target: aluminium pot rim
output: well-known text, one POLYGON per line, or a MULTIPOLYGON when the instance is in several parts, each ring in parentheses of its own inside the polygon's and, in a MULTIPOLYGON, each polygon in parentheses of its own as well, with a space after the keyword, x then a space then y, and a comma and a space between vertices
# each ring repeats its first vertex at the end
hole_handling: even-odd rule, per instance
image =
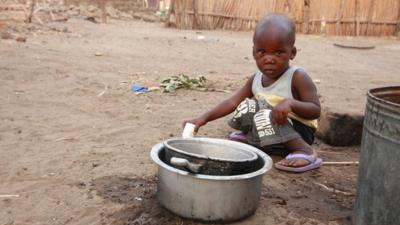
POLYGON ((160 159, 159 154, 164 148, 164 143, 158 143, 152 147, 150 155, 153 161, 158 165, 160 169, 166 170, 170 172, 175 173, 182 176, 191 177, 202 180, 219 181, 224 181, 228 180, 232 181, 237 180, 242 180, 254 178, 263 175, 271 169, 273 163, 271 158, 267 154, 256 148, 252 149, 263 161, 264 163, 263 167, 253 172, 245 174, 236 175, 232 175, 226 176, 227 175, 219 176, 212 175, 196 174, 190 173, 186 171, 181 170, 168 165, 160 159))
POLYGON ((173 138, 163 141, 163 145, 170 150, 181 154, 199 159, 216 161, 217 162, 239 163, 244 162, 252 162, 256 161, 258 157, 257 155, 258 154, 253 151, 254 149, 259 150, 254 147, 246 144, 234 141, 223 139, 203 137, 196 137, 192 138, 173 138), (224 142, 228 144, 232 145, 236 147, 241 147, 240 151, 251 154, 252 156, 248 158, 244 159, 237 159, 221 158, 211 157, 199 154, 189 152, 181 150, 169 144, 170 143, 176 141, 189 141, 206 142, 211 143, 218 144, 218 142, 224 142))

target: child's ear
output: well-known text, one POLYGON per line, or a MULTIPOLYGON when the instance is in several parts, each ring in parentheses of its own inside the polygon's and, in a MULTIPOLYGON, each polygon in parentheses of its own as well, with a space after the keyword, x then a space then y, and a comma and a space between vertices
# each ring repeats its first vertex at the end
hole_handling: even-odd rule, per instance
POLYGON ((252 48, 252 53, 254 60, 255 58, 255 54, 254 45, 252 48))
POLYGON ((297 49, 294 45, 291 52, 290 60, 291 59, 292 61, 295 57, 297 53, 297 49))

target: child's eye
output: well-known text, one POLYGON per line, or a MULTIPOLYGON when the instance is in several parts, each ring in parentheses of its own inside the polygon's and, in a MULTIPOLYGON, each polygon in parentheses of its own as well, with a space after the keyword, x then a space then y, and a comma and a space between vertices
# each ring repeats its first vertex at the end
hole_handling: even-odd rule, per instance
POLYGON ((262 57, 267 53, 263 50, 259 50, 256 52, 256 56, 258 57, 262 57))
POLYGON ((280 55, 284 54, 284 51, 278 51, 274 54, 277 56, 282 56, 280 55))

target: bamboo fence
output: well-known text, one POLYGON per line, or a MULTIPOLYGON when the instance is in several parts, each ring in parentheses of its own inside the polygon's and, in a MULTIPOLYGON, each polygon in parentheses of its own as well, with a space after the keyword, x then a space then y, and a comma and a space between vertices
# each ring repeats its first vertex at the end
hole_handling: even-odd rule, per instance
POLYGON ((352 36, 400 36, 400 0, 171 0, 169 23, 181 29, 217 29, 240 30, 253 30, 258 20, 265 15, 272 13, 285 13, 295 21, 298 33, 352 36))

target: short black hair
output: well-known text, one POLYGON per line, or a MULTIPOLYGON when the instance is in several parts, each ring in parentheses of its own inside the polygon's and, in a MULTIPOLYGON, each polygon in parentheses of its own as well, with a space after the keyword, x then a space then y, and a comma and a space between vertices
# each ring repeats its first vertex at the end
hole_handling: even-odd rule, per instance
POLYGON ((254 34, 253 39, 253 43, 260 37, 264 34, 265 31, 271 28, 277 29, 280 32, 282 32, 282 34, 291 46, 293 46, 295 42, 295 33, 296 31, 294 22, 287 16, 284 14, 277 14, 273 13, 275 14, 270 14, 264 17, 257 23, 254 34))

